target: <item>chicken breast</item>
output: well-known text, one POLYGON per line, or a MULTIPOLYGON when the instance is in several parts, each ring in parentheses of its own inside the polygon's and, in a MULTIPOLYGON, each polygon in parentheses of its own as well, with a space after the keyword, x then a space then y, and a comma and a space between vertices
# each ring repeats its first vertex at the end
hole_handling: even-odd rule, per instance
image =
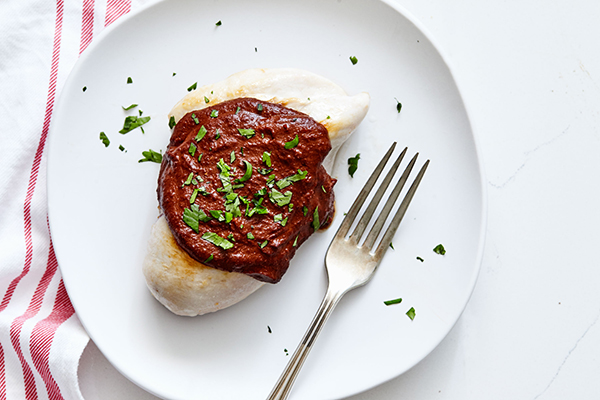
MULTIPOLYGON (((330 174, 338 150, 364 118, 368 110, 370 98, 366 92, 350 96, 338 85, 314 73, 291 68, 287 69, 250 69, 233 75, 223 81, 201 87, 191 92, 176 104, 169 114, 176 122, 189 112, 209 107, 227 100, 243 97, 248 97, 279 104, 307 114, 326 127, 333 147, 323 164, 330 174)), ((172 312, 179 315, 194 316, 213 312, 230 306, 242 300, 261 287, 264 283, 242 273, 221 271, 207 266, 193 259, 178 246, 164 217, 160 215, 152 229, 147 254, 143 263, 143 271, 147 285, 154 297, 172 312)))

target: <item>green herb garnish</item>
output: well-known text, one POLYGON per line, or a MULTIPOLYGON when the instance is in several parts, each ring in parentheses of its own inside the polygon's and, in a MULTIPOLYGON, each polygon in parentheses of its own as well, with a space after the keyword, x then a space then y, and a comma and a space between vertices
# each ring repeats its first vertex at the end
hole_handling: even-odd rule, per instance
POLYGON ((277 189, 271 189, 273 190, 269 193, 269 197, 271 201, 281 207, 282 207, 290 203, 292 195, 292 192, 288 191, 284 193, 279 192, 277 189))
POLYGON ((88 89, 87 88, 85 85, 82 89, 83 93, 84 92, 88 89))
POLYGON ((196 141, 200 141, 205 136, 207 132, 206 128, 202 125, 199 130, 195 138, 196 141))
POLYGON ((318 206, 317 206, 314 211, 313 216, 313 220, 312 225, 315 231, 317 231, 320 227, 319 215, 318 210, 318 206))
POLYGON ((296 247, 297 245, 298 237, 297 235, 293 243, 293 247, 296 247))
POLYGON ((209 254, 211 255, 203 262, 206 263, 207 263, 213 260, 214 257, 213 254, 209 254))
POLYGON ((221 26, 222 24, 221 20, 218 21, 214 24, 217 26, 221 26))
POLYGON ((142 154, 144 158, 139 160, 138 163, 145 162, 149 162, 147 161, 158 163, 160 164, 162 161, 162 154, 158 152, 156 152, 151 149, 147 150, 149 151, 143 151, 142 154))
POLYGON ((132 78, 130 77, 128 77, 127 80, 127 84, 132 84, 133 82, 132 78))
POLYGON ((197 147, 193 142, 191 142, 188 151, 191 156, 194 158, 197 147))
POLYGON ((402 104, 395 98, 395 99, 397 102, 396 108, 398 113, 400 113, 402 108, 402 104))
POLYGON ((138 127, 140 127, 150 121, 151 117, 126 116, 123 127, 118 133, 125 134, 129 132, 138 127))
POLYGON ((441 244, 439 244, 432 250, 436 253, 441 255, 445 255, 446 251, 443 245, 441 244))
POLYGON ((297 146, 299 142, 299 139, 297 134, 294 139, 290 141, 285 143, 284 148, 289 150, 297 146))
POLYGON ((194 173, 192 172, 191 171, 187 178, 185 182, 183 183, 182 187, 186 186, 187 185, 191 184, 194 177, 194 173))
POLYGON ((418 256, 417 255, 416 259, 422 262, 424 262, 424 259, 418 256))
POLYGON ((174 128, 176 124, 174 116, 171 116, 169 120, 169 128, 172 129, 174 128))
POLYGON ((216 129, 215 136, 215 140, 216 140, 220 138, 220 133, 219 129, 216 129))
POLYGON ((203 239, 225 250, 227 250, 233 247, 235 245, 228 240, 224 238, 223 238, 217 234, 212 232, 207 232, 202 235, 202 239, 203 239))
POLYGON ((349 58, 352 64, 355 65, 359 62, 358 61, 357 57, 353 56, 350 56, 349 58))
POLYGON ((258 112, 262 112, 263 110, 263 105, 259 103, 257 106, 257 110, 258 112))
POLYGON ((209 103, 210 102, 210 98, 209 100, 205 95, 204 97, 205 103, 209 103))
POLYGON ((119 145, 119 150, 123 152, 126 152, 126 150, 123 145, 119 145))
POLYGON ((183 221, 192 229, 197 233, 199 232, 199 221, 206 222, 211 219, 204 211, 200 210, 198 204, 192 204, 189 208, 185 208, 183 214, 183 221))
POLYGON ((107 147, 108 147, 110 143, 110 141, 104 132, 100 132, 99 137, 102 142, 106 148, 107 147))
POLYGON ((395 249, 392 242, 390 242, 389 247, 393 249, 394 251, 395 249))
POLYGON ((274 220, 275 222, 279 222, 281 226, 285 226, 287 224, 288 218, 283 218, 283 214, 278 214, 274 216, 274 220))
POLYGON ((244 182, 250 179, 252 174, 252 166, 247 160, 243 160, 246 166, 246 170, 244 174, 241 178, 237 179, 236 180, 237 183, 242 182, 244 182))
POLYGON ((262 161, 269 167, 273 166, 272 165, 271 158, 270 159, 271 154, 270 153, 265 151, 262 156, 262 161))
POLYGON ((358 167, 358 162, 360 158, 360 153, 359 153, 354 157, 352 157, 348 158, 348 172, 352 178, 358 167))
POLYGON ((260 244, 260 248, 264 248, 268 243, 268 240, 266 240, 260 244))
POLYGON ((193 121, 194 121, 196 125, 200 123, 200 122, 196 115, 194 114, 196 113, 192 113, 191 117, 193 121))
POLYGON ((290 185, 294 182, 296 182, 305 179, 307 175, 308 171, 304 171, 298 170, 298 173, 295 174, 282 179, 276 182, 276 184, 280 190, 290 185))
POLYGON ((255 134, 255 130, 253 129, 244 129, 238 128, 238 132, 244 137, 248 139, 252 138, 255 134))
POLYGON ((196 89, 197 87, 197 82, 196 82, 193 84, 189 87, 188 87, 187 91, 189 92, 196 89))
POLYGON ((138 106, 138 104, 131 104, 130 106, 126 107, 122 106, 123 110, 127 111, 134 108, 138 106))
POLYGON ((217 118, 218 116, 218 111, 216 110, 212 110, 210 114, 210 117, 213 118, 217 118))
POLYGON ((412 320, 414 320, 416 313, 414 307, 411 307, 406 313, 407 316, 412 320))
POLYGON ((247 238, 251 240, 254 240, 255 239, 254 235, 250 232, 247 233, 247 238))
POLYGON ((395 304, 400 304, 402 302, 402 298, 397 298, 392 300, 384 301, 384 304, 387 306, 395 304))

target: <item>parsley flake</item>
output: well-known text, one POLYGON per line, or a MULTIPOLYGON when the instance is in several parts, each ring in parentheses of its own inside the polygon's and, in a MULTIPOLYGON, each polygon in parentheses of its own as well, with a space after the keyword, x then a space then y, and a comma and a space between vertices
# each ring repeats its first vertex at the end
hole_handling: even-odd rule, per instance
POLYGON ((209 254, 211 255, 203 262, 206 263, 207 263, 213 260, 214 257, 213 254, 209 254))
POLYGON ((443 245, 441 244, 439 244, 432 250, 436 253, 441 255, 445 255, 446 251, 443 245))
POLYGON ((133 82, 132 78, 130 77, 128 77, 127 80, 127 84, 132 84, 133 82))
POLYGON ((360 158, 360 153, 359 153, 354 157, 352 157, 348 158, 348 172, 352 178, 358 167, 358 162, 360 158))
POLYGON ((174 116, 171 116, 169 120, 169 128, 172 129, 174 128, 176 124, 174 116))
POLYGON ((416 259, 422 262, 424 262, 424 259, 419 256, 417 256, 416 259))
POLYGON ((352 64, 355 65, 359 62, 358 61, 357 57, 353 56, 350 56, 349 58, 352 64))
POLYGON ((273 166, 272 165, 271 158, 270 159, 271 154, 270 153, 265 151, 262 156, 262 161, 269 167, 273 166))
POLYGON ((100 132, 99 137, 102 142, 106 148, 107 147, 108 147, 110 143, 110 141, 104 132, 100 132))
POLYGON ((255 130, 253 129, 244 129, 238 128, 238 132, 244 137, 248 139, 252 138, 255 134, 255 130))
POLYGON ((203 239, 225 250, 231 249, 234 245, 228 240, 224 238, 223 238, 217 234, 212 232, 207 232, 202 235, 202 239, 203 239))
POLYGON ((395 98, 395 99, 397 102, 396 108, 398 113, 400 113, 402 108, 402 104, 395 98))
POLYGON ((384 304, 387 306, 395 304, 400 304, 402 302, 402 298, 397 298, 392 300, 384 301, 384 304))
POLYGON ((298 173, 295 174, 282 179, 276 182, 277 188, 282 189, 290 185, 294 182, 296 182, 305 179, 307 175, 308 171, 304 171, 298 170, 298 173))
POLYGON ((416 313, 414 307, 411 307, 406 313, 407 316, 412 320, 414 320, 416 313))
POLYGON ((204 97, 205 103, 209 103, 210 102, 210 98, 209 100, 205 95, 204 97))
POLYGON ((268 240, 266 240, 260 244, 260 248, 264 248, 268 243, 268 240))
POLYGON ((217 118, 218 116, 218 111, 216 110, 212 110, 210 114, 210 117, 213 118, 217 118))
POLYGON ((317 206, 314 211, 313 216, 313 220, 312 225, 315 231, 317 231, 320 227, 319 215, 318 210, 318 206, 317 206))
POLYGON ((200 141, 205 136, 207 132, 206 128, 202 125, 199 130, 195 138, 196 141, 200 141))
POLYGON ((221 26, 222 25, 222 21, 220 20, 216 22, 215 25, 217 26, 221 26))
POLYGON ((299 139, 297 134, 294 139, 290 141, 285 143, 284 148, 288 150, 293 148, 297 146, 299 142, 299 139))
POLYGON ((130 106, 126 107, 122 106, 123 110, 127 111, 134 108, 138 106, 138 104, 131 104, 130 106))
POLYGON ((123 127, 124 128, 119 131, 119 133, 124 134, 128 133, 134 129, 138 127, 140 127, 150 121, 151 117, 126 116, 123 127))
POLYGON ((149 162, 147 161, 158 163, 160 164, 162 161, 162 153, 156 152, 151 149, 147 150, 149 151, 143 151, 142 154, 144 158, 139 160, 138 163, 145 162, 149 162))
POLYGON ((192 113, 191 117, 193 121, 194 121, 196 125, 200 123, 200 122, 196 115, 194 114, 196 113, 192 113))
POLYGON ((188 87, 187 90, 188 92, 192 92, 191 91, 196 89, 197 87, 197 82, 195 82, 195 83, 188 87))

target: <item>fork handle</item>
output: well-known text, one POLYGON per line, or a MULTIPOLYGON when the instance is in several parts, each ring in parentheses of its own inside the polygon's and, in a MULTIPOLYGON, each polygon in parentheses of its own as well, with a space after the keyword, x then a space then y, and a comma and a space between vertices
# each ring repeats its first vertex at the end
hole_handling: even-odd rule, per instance
POLYGON ((329 317, 341 298, 346 293, 343 291, 331 291, 329 288, 320 306, 309 327, 282 374, 270 394, 267 400, 287 400, 297 376, 315 341, 329 317))

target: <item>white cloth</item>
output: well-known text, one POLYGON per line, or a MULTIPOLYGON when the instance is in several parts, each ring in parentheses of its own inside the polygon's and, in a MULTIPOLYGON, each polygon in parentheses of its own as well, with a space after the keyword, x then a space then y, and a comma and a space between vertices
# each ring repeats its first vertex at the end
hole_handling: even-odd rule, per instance
POLYGON ((62 85, 79 56, 103 29, 145 1, 119 0, 1 0, 0 8, 0 399, 82 399, 77 377, 79 359, 89 339, 76 316, 64 287, 52 245, 47 216, 46 179, 46 146, 53 110, 62 85))

